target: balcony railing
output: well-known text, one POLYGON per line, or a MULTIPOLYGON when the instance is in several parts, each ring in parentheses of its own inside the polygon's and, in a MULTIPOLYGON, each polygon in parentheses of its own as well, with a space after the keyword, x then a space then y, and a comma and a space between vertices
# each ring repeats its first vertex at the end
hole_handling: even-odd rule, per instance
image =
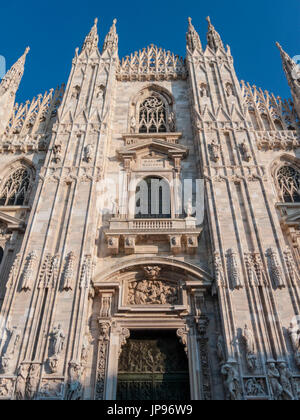
POLYGON ((111 219, 109 223, 109 232, 113 232, 140 231, 156 232, 164 231, 162 232, 171 231, 180 231, 191 230, 196 229, 196 219, 192 218, 188 218, 186 219, 135 219, 131 220, 111 219))

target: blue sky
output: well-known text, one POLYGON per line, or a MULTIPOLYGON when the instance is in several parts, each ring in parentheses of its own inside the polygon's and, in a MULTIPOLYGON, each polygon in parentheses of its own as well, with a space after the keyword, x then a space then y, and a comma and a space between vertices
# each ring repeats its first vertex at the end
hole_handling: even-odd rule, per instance
POLYGON ((224 43, 230 45, 234 59, 238 77, 283 97, 290 97, 290 92, 281 65, 279 52, 274 43, 278 40, 291 56, 300 55, 300 0, 214 0, 206 1, 186 0, 110 1, 89 0, 81 1, 75 0, 71 1, 55 0, 35 1, 31 0, 23 1, 16 0, 5 2, 1 5, 0 46, 0 55, 5 56, 8 68, 21 55, 28 44, 31 48, 26 65, 26 71, 17 98, 20 103, 59 84, 67 81, 75 48, 81 45, 92 24, 95 17, 99 18, 100 47, 114 17, 118 19, 117 27, 119 36, 119 52, 120 58, 152 43, 185 57, 185 37, 188 16, 193 17, 193 23, 200 35, 203 44, 206 43, 206 16, 210 15, 213 23, 222 36, 224 43))

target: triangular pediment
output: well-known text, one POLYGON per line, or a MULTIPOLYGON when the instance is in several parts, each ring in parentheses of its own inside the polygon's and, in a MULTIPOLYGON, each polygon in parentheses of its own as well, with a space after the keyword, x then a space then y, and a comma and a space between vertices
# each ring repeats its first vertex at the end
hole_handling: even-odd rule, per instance
POLYGON ((121 155, 141 153, 144 149, 145 151, 150 149, 154 151, 161 152, 167 155, 179 154, 185 156, 188 154, 188 149, 182 145, 176 144, 171 144, 163 140, 155 139, 146 139, 135 142, 135 144, 121 148, 118 152, 121 155))

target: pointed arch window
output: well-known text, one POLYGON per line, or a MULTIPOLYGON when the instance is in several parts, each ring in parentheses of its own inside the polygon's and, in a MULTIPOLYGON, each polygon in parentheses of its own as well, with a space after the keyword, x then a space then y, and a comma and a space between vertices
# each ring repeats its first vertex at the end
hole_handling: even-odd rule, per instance
POLYGON ((28 168, 21 167, 13 172, 8 178, 5 183, 0 193, 0 206, 20 206, 25 204, 27 198, 30 185, 31 178, 31 174, 28 168))
POLYGON ((279 189, 279 193, 283 201, 287 203, 300 203, 300 171, 291 166, 285 165, 278 170, 277 176, 277 180, 279 189))
POLYGON ((167 132, 167 115, 165 103, 163 101, 160 97, 152 95, 150 96, 141 103, 139 110, 139 133, 152 133, 167 132))

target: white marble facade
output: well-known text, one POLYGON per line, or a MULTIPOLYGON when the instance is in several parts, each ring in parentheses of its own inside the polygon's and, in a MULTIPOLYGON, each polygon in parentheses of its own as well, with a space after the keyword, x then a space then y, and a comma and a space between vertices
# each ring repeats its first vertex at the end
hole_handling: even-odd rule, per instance
POLYGON ((207 46, 203 46, 189 18, 185 60, 152 45, 123 59, 118 57, 118 38, 115 20, 105 39, 102 51, 98 49, 97 20, 80 49, 76 49, 68 83, 23 105, 15 105, 15 96, 23 74, 27 50, 0 83, 0 329, 0 399, 83 399, 90 400, 117 399, 119 356, 133 331, 174 331, 188 358, 191 399, 245 400, 266 399, 293 400, 300 396, 299 270, 300 256, 300 108, 299 77, 295 79, 296 65, 279 45, 284 68, 294 101, 285 101, 237 79, 230 51, 208 18, 207 46), (140 182, 151 177, 164 182, 168 191, 170 206, 165 217, 136 217, 136 192, 140 182), (194 192, 192 200, 181 206, 176 184, 187 179, 204 181, 204 189, 194 192), (200 193, 205 217, 195 215, 193 207, 200 193))

